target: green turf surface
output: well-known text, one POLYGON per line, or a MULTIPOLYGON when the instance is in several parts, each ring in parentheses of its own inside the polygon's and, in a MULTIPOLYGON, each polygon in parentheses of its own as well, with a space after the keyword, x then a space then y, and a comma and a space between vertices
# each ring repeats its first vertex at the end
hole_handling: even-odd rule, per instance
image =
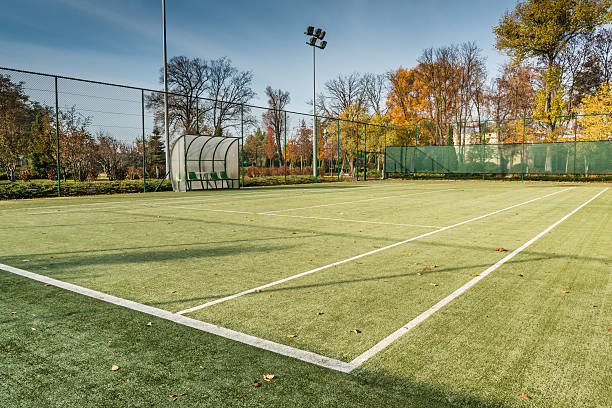
MULTIPOLYGON (((473 182, 381 182, 264 188, 188 194, 157 194, 0 202, 0 262, 12 266, 174 312, 328 264, 522 202, 573 187, 549 197, 350 262, 187 314, 193 318, 348 362, 508 254, 494 250, 501 247, 512 251, 606 187, 602 185, 473 182)), ((175 402, 190 406, 471 406, 610 406, 612 399, 611 294, 612 192, 608 191, 351 374, 343 374, 115 306, 0 271, 1 348, 7 357, 0 361, 0 382, 8 392, 8 406, 148 406, 168 403, 167 391, 188 393, 175 402), (257 389, 250 384, 268 372, 279 377, 257 389), (109 371, 112 363, 121 366, 118 372, 109 371), (515 395, 530 395, 530 402, 515 395)))

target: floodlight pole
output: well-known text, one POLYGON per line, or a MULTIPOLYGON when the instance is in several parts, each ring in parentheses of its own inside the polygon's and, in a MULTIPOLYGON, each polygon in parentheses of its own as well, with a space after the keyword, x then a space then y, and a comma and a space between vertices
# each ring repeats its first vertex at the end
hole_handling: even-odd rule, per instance
POLYGON ((163 70, 164 92, 164 124, 165 138, 166 150, 165 154, 166 164, 166 173, 170 174, 171 167, 170 158, 169 122, 168 117, 168 92, 167 69, 167 58, 166 35, 166 23, 165 0, 162 0, 162 7, 163 29, 163 53, 164 65, 163 70))
POLYGON ((312 46, 313 56, 313 175, 316 182, 317 176, 317 134, 316 129, 317 125, 316 108, 316 93, 315 70, 315 46, 312 46))

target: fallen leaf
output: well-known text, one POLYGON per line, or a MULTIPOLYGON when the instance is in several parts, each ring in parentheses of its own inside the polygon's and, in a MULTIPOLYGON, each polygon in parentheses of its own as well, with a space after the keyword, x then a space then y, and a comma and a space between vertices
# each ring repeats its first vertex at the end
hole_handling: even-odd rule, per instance
POLYGON ((429 267, 425 267, 421 270, 426 271, 428 271, 432 269, 429 267))
POLYGON ((152 326, 152 322, 148 322, 147 321, 146 326, 151 327, 152 326))
POLYGON ((486 363, 489 361, 485 360, 480 360, 481 363, 486 363))
POLYGON ((355 263, 360 265, 361 264, 363 263, 361 262, 355 262, 355 263))
POLYGON ((286 337, 289 338, 294 338, 298 336, 295 334, 287 334, 286 337))
POLYGON ((173 294, 177 292, 175 290, 171 290, 170 293, 173 294))
POLYGON ((263 376, 263 380, 267 382, 269 382, 276 377, 275 376, 274 374, 267 374, 263 376))
POLYGON ((531 400, 532 398, 526 395, 516 395, 517 398, 522 398, 526 400, 531 400))
POLYGON ((308 259, 305 261, 310 262, 312 261, 312 259, 308 259))
POLYGON ((119 368, 120 367, 116 365, 112 365, 111 367, 111 371, 117 371, 119 368))
POLYGON ((567 290, 557 290, 558 293, 565 294, 570 292, 567 290))
POLYGON ((507 252, 507 249, 500 247, 495 249, 497 250, 495 251, 502 252, 507 252))
POLYGON ((252 386, 256 388, 261 386, 261 383, 257 381, 254 381, 252 384, 252 386))
POLYGON ((298 234, 296 232, 292 232, 292 234, 298 234))
POLYGON ((373 248, 382 248, 379 246, 373 246, 373 248))
POLYGON ((480 276, 479 274, 472 274, 471 276, 475 277, 480 276))
POLYGON ((423 274, 421 272, 417 272, 416 275, 418 276, 422 276, 423 274))

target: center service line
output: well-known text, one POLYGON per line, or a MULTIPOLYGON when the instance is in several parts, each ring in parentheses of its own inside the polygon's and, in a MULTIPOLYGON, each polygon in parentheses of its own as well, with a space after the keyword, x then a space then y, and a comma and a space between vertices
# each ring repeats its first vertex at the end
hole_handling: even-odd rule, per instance
POLYGON ((294 275, 266 284, 215 300, 183 310, 175 313, 180 314, 184 314, 192 312, 245 295, 304 276, 339 265, 359 259, 369 255, 384 251, 440 232, 494 215, 541 199, 555 195, 573 188, 569 187, 555 192, 520 203, 483 215, 473 218, 429 232, 377 249, 320 267, 294 275))

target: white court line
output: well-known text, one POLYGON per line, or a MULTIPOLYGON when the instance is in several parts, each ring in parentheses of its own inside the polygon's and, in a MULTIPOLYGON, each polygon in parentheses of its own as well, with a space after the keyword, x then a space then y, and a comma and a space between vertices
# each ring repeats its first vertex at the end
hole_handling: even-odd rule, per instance
POLYGON ((83 287, 6 265, 0 263, 0 269, 5 271, 67 290, 103 301, 170 321, 199 330, 272 352, 345 373, 352 371, 355 367, 345 362, 311 352, 295 348, 208 323, 172 313, 168 311, 110 295, 83 287))
POLYGON ((339 221, 357 223, 378 224, 385 225, 402 226, 406 226, 428 228, 441 228, 440 226, 430 225, 411 224, 401 223, 383 222, 369 221, 348 219, 336 218, 323 217, 305 216, 282 214, 262 213, 256 213, 257 215, 261 215, 283 217, 309 219, 322 220, 339 221))
POLYGON ((233 213, 255 215, 260 215, 282 217, 298 218, 305 219, 326 220, 347 222, 356 223, 377 224, 399 226, 406 226, 428 228, 440 228, 440 226, 428 225, 395 223, 358 220, 337 218, 318 217, 291 215, 280 214, 260 213, 243 211, 203 208, 180 206, 169 206, 172 208, 176 208, 197 211, 207 211, 218 212, 233 213))
POLYGON ((447 191, 458 190, 454 188, 449 188, 451 189, 435 190, 418 193, 405 194, 373 198, 350 201, 335 203, 317 205, 304 207, 287 209, 277 210, 259 213, 263 215, 275 213, 279 212, 290 211, 331 206, 364 202, 370 201, 381 200, 400 197, 419 195, 428 194, 447 191))
POLYGON ((544 198, 552 196, 571 189, 574 187, 570 187, 555 192, 520 203, 473 218, 429 232, 380 248, 358 255, 304 272, 294 275, 263 285, 221 298, 199 305, 177 312, 177 314, 184 314, 192 312, 245 295, 273 286, 332 267, 356 260, 364 257, 370 255, 408 243, 452 228, 485 218, 544 198))
MULTIPOLYGON (((98 209, 103 210, 109 208, 124 208, 122 207, 110 207, 106 204, 120 204, 131 207, 136 206, 159 205, 158 202, 169 201, 181 202, 187 204, 203 202, 219 202, 235 200, 238 197, 242 198, 246 196, 253 197, 257 199, 261 197, 284 197, 288 190, 280 190, 276 194, 268 193, 241 193, 233 195, 226 194, 221 197, 208 196, 199 198, 181 197, 150 199, 139 199, 136 201, 114 201, 50 206, 22 208, 0 209, 0 212, 14 211, 19 212, 42 209, 48 209, 52 211, 47 211, 28 213, 29 215, 50 214, 72 212, 79 212, 94 209, 98 209), (80 208, 87 206, 87 208, 80 208)), ((293 188, 298 192, 304 192, 301 194, 295 194, 290 197, 300 197, 315 194, 324 194, 337 193, 339 189, 327 188, 329 191, 307 191, 303 189, 293 188)), ((370 187, 363 186, 361 187, 354 187, 341 192, 346 193, 361 189, 370 189, 370 187)), ((82 198, 84 197, 65 197, 69 199, 82 198)))
POLYGON ((479 281, 514 257, 561 223, 609 189, 605 188, 594 196, 560 219, 512 252, 487 269, 478 276, 472 279, 449 295, 393 333, 362 354, 351 361, 351 364, 357 367, 384 349, 446 305, 465 292, 479 281))
POLYGON ((180 209, 185 209, 199 211, 220 212, 229 213, 248 214, 253 215, 257 213, 245 211, 231 210, 216 209, 206 208, 199 208, 180 206, 170 206, 168 207, 180 209))

